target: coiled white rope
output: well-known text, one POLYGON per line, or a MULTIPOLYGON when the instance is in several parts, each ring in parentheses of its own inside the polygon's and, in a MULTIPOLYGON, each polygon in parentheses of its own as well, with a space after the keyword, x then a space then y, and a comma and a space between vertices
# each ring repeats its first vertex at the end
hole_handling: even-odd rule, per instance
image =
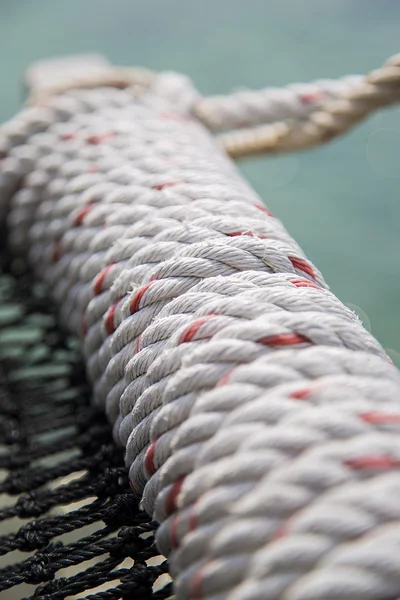
MULTIPOLYGON (((363 328, 357 317, 329 292, 319 272, 244 181, 203 126, 190 113, 199 96, 186 79, 173 73, 135 80, 128 85, 101 87, 109 75, 98 62, 91 79, 94 89, 80 89, 82 62, 71 85, 62 76, 50 93, 2 127, 0 189, 2 210, 8 213, 10 240, 16 250, 26 252, 39 276, 46 281, 69 329, 81 337, 95 400, 105 406, 117 442, 125 446, 133 490, 142 495, 143 506, 160 524, 157 537, 160 550, 169 556, 178 599, 237 600, 388 600, 400 595, 400 382, 400 376, 376 341, 363 328)), ((46 86, 55 62, 37 86, 46 86)), ((41 79, 33 72, 31 86, 41 79)))

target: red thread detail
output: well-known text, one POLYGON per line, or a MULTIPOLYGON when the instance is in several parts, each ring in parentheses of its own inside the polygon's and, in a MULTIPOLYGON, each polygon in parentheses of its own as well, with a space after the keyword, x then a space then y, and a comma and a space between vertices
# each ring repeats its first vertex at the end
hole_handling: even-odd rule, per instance
POLYGON ((296 399, 305 399, 309 398, 312 394, 312 391, 308 388, 304 388, 290 394, 289 397, 296 399))
POLYGON ((176 185, 177 182, 169 181, 161 183, 152 185, 152 188, 157 190, 161 190, 167 187, 171 187, 175 185, 176 185))
POLYGON ((95 145, 112 138, 115 137, 115 133, 111 132, 110 132, 100 135, 95 135, 89 136, 86 141, 90 144, 94 144, 95 145))
POLYGON ((228 383, 230 378, 232 374, 235 369, 232 369, 220 379, 216 385, 216 387, 222 387, 228 383))
POLYGON ((71 132, 71 133, 66 134, 62 134, 60 135, 60 139, 66 141, 73 139, 75 139, 76 135, 76 134, 71 132))
POLYGON ((286 536, 287 535, 289 531, 289 527, 292 520, 292 517, 283 522, 278 528, 275 532, 272 537, 273 540, 276 540, 286 536))
POLYGON ((389 423, 393 423, 400 424, 400 415, 388 413, 385 413, 377 411, 372 411, 360 414, 360 418, 367 422, 372 424, 389 423))
POLYGON ((182 476, 172 485, 170 490, 167 495, 165 505, 167 515, 171 515, 176 509, 176 501, 182 487, 185 478, 186 477, 182 476))
POLYGON ((255 204, 254 206, 259 210, 272 217, 273 215, 271 211, 265 206, 263 205, 255 204))
POLYGON ((266 239, 266 236, 257 235, 252 232, 248 231, 234 231, 236 232, 227 233, 226 235, 230 237, 245 236, 254 237, 258 239, 266 239))
POLYGON ((299 97, 303 103, 308 104, 313 104, 319 102, 325 98, 326 97, 326 93, 324 91, 320 90, 316 90, 316 91, 309 93, 307 93, 299 94, 299 97))
POLYGON ((172 548, 176 548, 179 546, 178 537, 179 516, 177 516, 179 515, 175 516, 173 520, 172 520, 170 532, 170 540, 172 548))
POLYGON ((131 490, 135 495, 137 492, 137 491, 133 485, 133 484, 130 478, 129 479, 129 485, 131 489, 131 490))
POLYGON ((142 298, 145 293, 150 287, 154 282, 150 281, 143 286, 143 287, 138 290, 132 299, 130 303, 130 314, 133 314, 139 310, 139 305, 142 298))
POLYGON ((83 222, 88 213, 93 209, 94 204, 88 204, 81 209, 80 209, 75 218, 74 223, 75 226, 81 226, 83 222))
POLYGON ((191 532, 197 529, 198 524, 197 521, 197 517, 196 513, 192 510, 189 515, 189 524, 188 522, 189 527, 189 531, 191 532))
POLYGON ((57 241, 53 243, 51 259, 53 263, 57 263, 61 256, 61 242, 59 241, 57 241))
POLYGON ((146 470, 150 476, 154 474, 155 473, 157 469, 156 469, 153 461, 154 459, 154 455, 156 444, 156 442, 153 442, 149 447, 146 453, 144 463, 146 470))
POLYGON ((265 337, 256 341, 265 345, 272 346, 281 346, 294 345, 310 341, 307 337, 300 334, 292 333, 285 333, 281 334, 278 334, 265 337))
POLYGON ((93 163, 89 165, 88 170, 89 173, 96 173, 98 170, 98 165, 95 163, 93 163))
POLYGON ((386 455, 380 456, 366 456, 348 460, 344 461, 344 464, 349 467, 355 469, 370 469, 368 468, 377 469, 389 469, 393 468, 400 467, 400 461, 390 456, 386 455))
POLYGON ((140 344, 141 336, 143 334, 140 334, 137 339, 135 347, 135 353, 137 354, 139 352, 140 348, 140 344))
POLYGON ((182 344, 191 341, 202 325, 209 321, 209 320, 217 315, 211 314, 203 317, 192 323, 183 333, 180 337, 178 344, 182 344))
POLYGON ((192 579, 191 586, 191 591, 190 598, 194 600, 201 600, 203 597, 202 585, 204 577, 205 564, 197 571, 196 571, 192 579))
POLYGON ((290 257, 289 258, 290 262, 292 263, 293 267, 302 271, 306 273, 314 279, 315 279, 315 274, 310 264, 306 261, 300 258, 290 257))
POLYGON ((95 278, 93 284, 93 289, 94 293, 96 296, 101 294, 103 290, 102 287, 105 279, 107 275, 111 268, 115 263, 111 263, 103 269, 95 278))
POLYGON ((116 308, 119 303, 121 299, 120 297, 108 310, 105 316, 104 322, 105 324, 105 329, 108 335, 110 335, 115 331, 114 322, 114 317, 116 308))
POLYGON ((308 287, 316 289, 321 289, 316 283, 312 282, 307 279, 297 279, 295 280, 291 280, 291 283, 295 285, 297 287, 308 287))

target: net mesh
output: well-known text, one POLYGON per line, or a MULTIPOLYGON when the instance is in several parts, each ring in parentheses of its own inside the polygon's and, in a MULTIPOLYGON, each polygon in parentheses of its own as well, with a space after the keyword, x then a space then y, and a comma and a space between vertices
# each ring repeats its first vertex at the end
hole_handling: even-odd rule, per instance
POLYGON ((153 537, 154 526, 147 515, 141 511, 129 488, 122 453, 113 443, 109 425, 101 412, 90 404, 90 395, 77 342, 60 328, 54 308, 47 298, 45 289, 35 281, 23 262, 10 256, 3 247, 1 255, 0 293, 0 597, 9 600, 25 599, 56 600, 86 598, 92 600, 168 598, 172 593, 165 559, 157 555, 153 537))

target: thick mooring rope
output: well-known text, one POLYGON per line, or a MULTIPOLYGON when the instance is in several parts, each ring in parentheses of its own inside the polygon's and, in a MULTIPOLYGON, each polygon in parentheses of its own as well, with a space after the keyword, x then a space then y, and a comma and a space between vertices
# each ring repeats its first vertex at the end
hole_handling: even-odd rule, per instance
MULTIPOLYGON (((28 253, 32 265, 50 289, 68 328, 81 337, 96 402, 104 405, 114 429, 115 441, 125 446, 132 487, 142 498, 143 507, 159 522, 158 545, 169 558, 178 599, 237 600, 390 600, 400 595, 400 376, 379 344, 363 328, 357 317, 329 292, 319 272, 245 182, 192 111, 199 96, 185 77, 163 73, 144 85, 76 89, 60 78, 61 94, 42 94, 39 104, 27 109, 2 128, 0 193, 4 212, 9 201, 10 240, 16 250, 28 253)), ((104 75, 98 71, 93 79, 99 83, 104 75)), ((359 120, 361 109, 351 113, 359 120)))

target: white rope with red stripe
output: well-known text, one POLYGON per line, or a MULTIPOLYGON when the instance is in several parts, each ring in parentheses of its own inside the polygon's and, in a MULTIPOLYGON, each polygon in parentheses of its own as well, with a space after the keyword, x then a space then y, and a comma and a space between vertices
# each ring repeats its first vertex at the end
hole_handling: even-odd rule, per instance
POLYGON ((143 507, 161 523, 157 536, 160 549, 169 556, 178 599, 245 600, 255 599, 316 600, 339 598, 382 600, 400 595, 399 508, 395 499, 400 487, 400 377, 377 342, 363 329, 357 317, 327 290, 322 277, 289 235, 248 186, 202 126, 187 113, 196 93, 185 78, 164 74, 153 88, 73 90, 47 99, 45 106, 29 108, 2 128, 0 187, 2 209, 11 201, 8 220, 13 247, 27 253, 35 270, 47 283, 68 327, 81 338, 96 401, 105 405, 117 441, 125 446, 133 489, 142 494, 143 507))
POLYGON ((364 81, 364 76, 358 75, 349 75, 337 80, 326 79, 317 80, 310 83, 291 84, 282 88, 269 87, 259 90, 243 89, 230 94, 200 98, 194 105, 193 113, 213 131, 232 130, 292 119, 301 121, 307 119, 311 113, 318 109, 329 100, 334 100, 360 87, 364 81))

